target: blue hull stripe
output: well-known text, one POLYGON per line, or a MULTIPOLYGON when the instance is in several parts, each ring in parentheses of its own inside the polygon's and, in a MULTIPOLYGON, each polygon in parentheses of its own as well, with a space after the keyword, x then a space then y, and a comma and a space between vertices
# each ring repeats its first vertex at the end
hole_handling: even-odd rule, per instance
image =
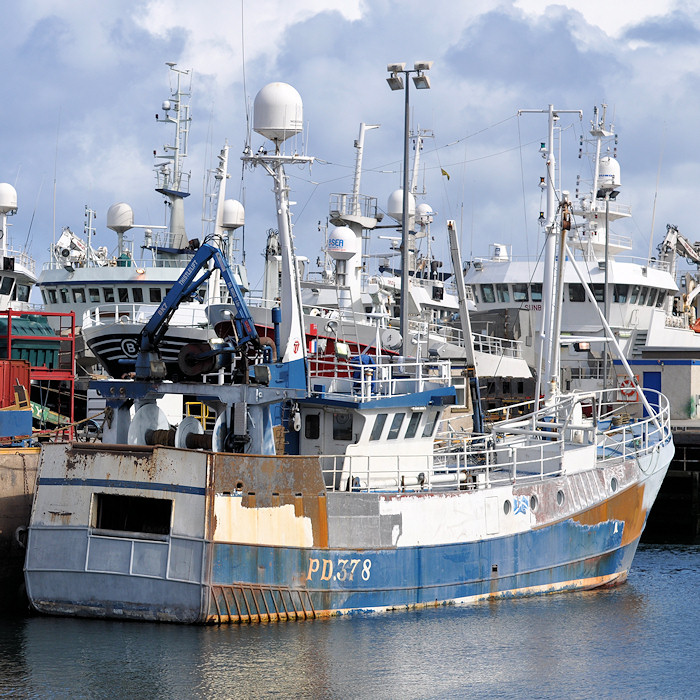
POLYGON ((37 485, 58 486, 83 486, 103 488, 119 488, 143 490, 165 491, 203 496, 207 493, 205 488, 163 483, 143 482, 139 481, 99 479, 59 478, 38 478, 37 485))
POLYGON ((419 605, 487 595, 491 596, 536 587, 552 588, 581 587, 581 582, 613 577, 629 570, 638 541, 622 546, 623 522, 607 521, 594 526, 585 526, 570 519, 539 530, 488 540, 458 544, 367 550, 311 549, 213 543, 212 585, 254 586, 259 585, 303 591, 309 594, 316 610, 347 610, 419 605))

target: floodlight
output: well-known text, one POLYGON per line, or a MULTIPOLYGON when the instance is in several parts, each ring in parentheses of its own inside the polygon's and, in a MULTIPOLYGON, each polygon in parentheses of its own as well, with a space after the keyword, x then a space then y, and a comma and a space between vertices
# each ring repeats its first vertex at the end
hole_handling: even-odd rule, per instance
POLYGON ((403 78, 400 76, 394 75, 386 79, 388 83, 392 90, 403 90, 404 86, 403 78))
POLYGON ((430 82, 428 76, 420 73, 412 78, 416 89, 430 89, 430 82))

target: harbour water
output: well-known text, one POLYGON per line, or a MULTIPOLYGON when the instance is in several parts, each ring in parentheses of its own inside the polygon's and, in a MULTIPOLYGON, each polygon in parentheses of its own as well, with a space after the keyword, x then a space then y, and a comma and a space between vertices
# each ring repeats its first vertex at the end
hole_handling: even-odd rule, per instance
POLYGON ((402 698, 697 698, 700 691, 700 598, 700 546, 641 546, 626 584, 613 589, 425 610, 302 622, 206 627, 34 617, 0 619, 0 698, 402 698))

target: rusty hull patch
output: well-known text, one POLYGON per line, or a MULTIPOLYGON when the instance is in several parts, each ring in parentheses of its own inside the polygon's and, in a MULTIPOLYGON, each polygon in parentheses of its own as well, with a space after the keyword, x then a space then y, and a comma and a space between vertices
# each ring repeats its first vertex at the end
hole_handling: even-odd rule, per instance
MULTIPOLYGON (((267 456, 217 453, 211 455, 212 465, 210 486, 212 494, 221 493, 240 493, 243 508, 272 508, 292 504, 297 517, 308 517, 312 524, 314 547, 328 547, 328 521, 326 501, 326 488, 318 458, 311 456, 267 456)), ((213 509, 213 497, 210 502, 213 509)))

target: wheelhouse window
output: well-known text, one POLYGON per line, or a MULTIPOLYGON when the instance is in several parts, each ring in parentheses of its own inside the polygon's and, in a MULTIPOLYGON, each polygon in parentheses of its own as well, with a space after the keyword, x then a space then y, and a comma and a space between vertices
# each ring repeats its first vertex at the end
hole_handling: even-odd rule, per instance
POLYGON ((30 288, 28 285, 18 284, 17 287, 17 300, 23 302, 29 302, 30 288))
POLYGON ((135 303, 139 303, 143 302, 143 290, 139 287, 134 287, 132 291, 133 296, 133 300, 135 303))
POLYGON ((531 300, 534 302, 542 302, 542 283, 533 283, 531 286, 531 300))
POLYGON ((659 290, 658 295, 656 302, 656 307, 660 309, 663 305, 666 295, 666 290, 659 290))
POLYGON ((69 293, 67 288, 62 288, 58 291, 60 291, 60 298, 62 303, 67 304, 69 303, 69 293))
POLYGON ((315 440, 320 437, 320 414, 310 414, 305 417, 305 428, 304 432, 305 438, 315 440))
POLYGON ((528 289, 528 285, 523 283, 512 284, 513 290, 513 300, 516 302, 526 302, 529 300, 528 289))
POLYGON ((569 286, 569 302, 584 302, 586 297, 585 290, 582 284, 578 283, 570 283, 569 286))
POLYGON ((640 286, 635 284, 632 288, 632 292, 630 298, 630 302, 631 304, 635 304, 637 303, 640 291, 640 286))
POLYGON ((119 301, 121 303, 129 303, 129 292, 128 288, 121 287, 117 288, 119 301))
POLYGON ((629 290, 629 285, 625 284, 615 284, 613 290, 613 301, 616 303, 626 303, 628 298, 629 290))
POLYGON ((12 290, 13 284, 14 281, 12 277, 3 277, 0 283, 0 295, 10 295, 12 290))
POLYGON ((160 288, 149 288, 149 296, 150 302, 157 303, 161 303, 162 294, 160 288))
POLYGON ((641 290, 638 303, 640 304, 638 305, 645 305, 649 289, 648 287, 642 287, 641 290))
POLYGON ((482 284, 481 287, 482 295, 484 303, 494 303, 495 299, 494 288, 492 284, 482 284))
POLYGON ((171 527, 172 507, 172 500, 110 494, 95 494, 93 518, 94 527, 101 530, 158 535, 169 535, 171 527))
POLYGON ((414 412, 411 416, 405 435, 405 439, 411 439, 415 437, 421 418, 422 413, 418 412, 414 412))
POLYGON ((49 300, 50 303, 55 304, 57 303, 57 297, 56 290, 52 289, 48 289, 47 292, 49 300))
POLYGON ((649 307, 654 306, 655 300, 657 294, 657 290, 652 288, 650 288, 649 293, 649 295, 647 299, 647 306, 649 307))
POLYGON ((333 413, 333 439, 339 441, 348 441, 352 440, 352 432, 353 424, 352 415, 348 413, 333 413))
POLYGON ((405 417, 405 413, 399 413, 394 415, 388 435, 389 440, 397 439, 402 425, 405 417))
POLYGON ((85 292, 84 288, 73 288, 73 301, 80 304, 85 303, 85 292))
POLYGON ((115 300, 114 289, 110 287, 103 288, 104 301, 108 303, 114 303, 115 300))
POLYGON ((423 433, 424 438, 432 436, 437 425, 438 417, 438 412, 434 411, 430 416, 429 414, 423 433))
POLYGON ((88 288, 88 298, 90 303, 100 303, 100 297, 99 288, 88 288))
POLYGON ((497 284, 496 289, 499 302, 504 303, 510 303, 510 296, 509 289, 507 284, 497 284))
POLYGON ((379 440, 383 431, 385 423, 387 418, 387 414, 382 413, 377 415, 372 429, 370 437, 370 441, 374 441, 379 440))
POLYGON ((594 284, 590 286, 597 302, 605 302, 605 291, 604 284, 594 284))

